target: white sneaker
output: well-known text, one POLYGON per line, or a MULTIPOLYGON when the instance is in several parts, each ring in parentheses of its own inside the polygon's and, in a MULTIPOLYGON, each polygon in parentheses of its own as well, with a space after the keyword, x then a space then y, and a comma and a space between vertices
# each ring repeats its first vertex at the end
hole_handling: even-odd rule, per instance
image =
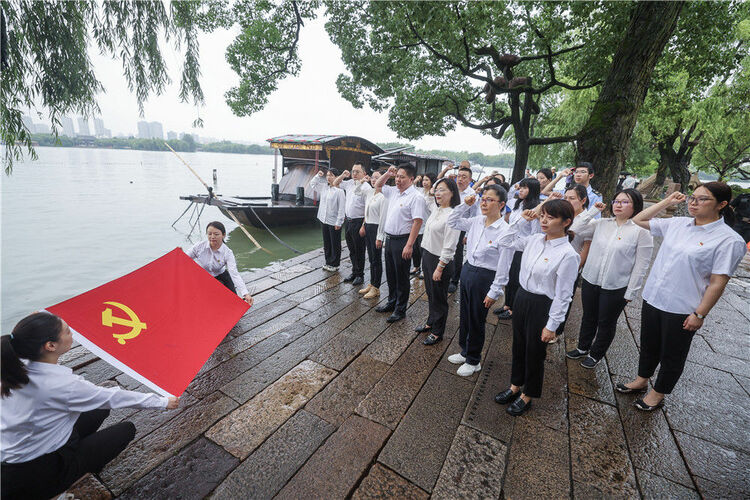
POLYGON ((481 364, 473 365, 467 364, 469 363, 464 363, 458 368, 457 373, 460 377, 461 376, 467 377, 472 375, 472 374, 481 370, 481 364))
POLYGON ((331 266, 330 266, 326 264, 327 265, 322 266, 322 269, 326 271, 331 271, 331 266))
POLYGON ((558 338, 557 334, 553 339, 548 342, 548 344, 552 344, 557 343, 558 339, 558 338))
POLYGON ((466 358, 459 353, 457 353, 448 357, 448 361, 453 364, 463 364, 466 362, 466 358))

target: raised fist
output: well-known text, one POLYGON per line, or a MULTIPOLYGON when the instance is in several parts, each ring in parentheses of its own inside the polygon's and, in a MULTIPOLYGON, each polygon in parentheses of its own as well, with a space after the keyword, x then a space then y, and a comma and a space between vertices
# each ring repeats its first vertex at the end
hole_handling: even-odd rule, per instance
POLYGON ((343 173, 344 178, 348 179, 349 178, 351 177, 351 174, 349 170, 345 170, 343 173))
POLYGON ((596 202, 593 206, 601 212, 606 208, 606 205, 602 202, 596 202))
POLYGON ((476 195, 472 195, 467 195, 464 200, 464 202, 467 206, 471 206, 475 203, 476 199, 476 195))

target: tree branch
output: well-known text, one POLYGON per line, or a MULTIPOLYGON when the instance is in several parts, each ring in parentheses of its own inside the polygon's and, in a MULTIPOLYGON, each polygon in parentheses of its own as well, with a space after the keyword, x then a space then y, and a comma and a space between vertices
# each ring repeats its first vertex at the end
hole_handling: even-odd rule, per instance
POLYGON ((576 134, 571 136, 564 136, 541 138, 530 138, 528 142, 530 146, 531 145, 545 145, 563 143, 570 142, 574 142, 578 137, 576 134))

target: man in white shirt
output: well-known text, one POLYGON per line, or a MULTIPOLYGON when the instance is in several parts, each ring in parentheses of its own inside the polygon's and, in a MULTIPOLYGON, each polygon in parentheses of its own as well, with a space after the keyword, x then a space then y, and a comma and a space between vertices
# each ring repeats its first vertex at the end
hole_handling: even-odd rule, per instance
MULTIPOLYGON (((583 185, 587 191, 587 195, 589 203, 588 206, 593 207, 595 203, 603 201, 601 194, 594 190, 590 184, 590 180, 594 177, 594 166, 589 162, 580 161, 574 169, 565 169, 558 173, 556 177, 546 185, 541 194, 548 197, 553 190, 564 194, 568 186, 563 185, 557 189, 554 189, 556 184, 562 179, 573 173, 573 183, 583 185)), ((600 218, 600 213, 594 218, 600 218)))
POLYGON ((424 198, 413 186, 415 170, 409 163, 398 168, 391 166, 387 172, 378 179, 374 188, 381 189, 388 202, 388 209, 384 223, 384 231, 386 235, 385 250, 386 277, 389 289, 388 303, 375 309, 379 312, 393 312, 387 320, 390 323, 404 319, 409 296, 410 284, 409 268, 414 244, 416 240, 421 226, 426 218, 426 208, 424 198), (386 181, 395 175, 397 186, 387 186, 386 181))
POLYGON ((364 179, 367 174, 363 165, 357 161, 352 167, 351 173, 345 170, 334 182, 334 186, 340 187, 346 194, 345 217, 345 237, 352 265, 352 272, 344 281, 356 286, 362 285, 364 280, 364 269, 366 246, 365 238, 360 235, 360 230, 363 225, 366 199, 360 193, 365 194, 373 189, 364 179), (359 187, 360 194, 354 192, 359 187))
POLYGON ((630 189, 634 188, 638 180, 634 175, 628 174, 623 182, 622 187, 624 189, 630 189))
MULTIPOLYGON (((459 164, 459 168, 455 180, 458 187, 462 204, 466 196, 477 194, 471 186, 472 180, 472 172, 469 160, 465 160, 459 164)), ((454 272, 448 289, 448 293, 454 293, 457 289, 460 278, 464 256, 464 241, 466 234, 462 231, 460 234, 454 257, 454 272)), ((454 168, 452 163, 447 163, 437 178, 439 179, 445 176, 447 172, 454 168)), ((478 202, 467 213, 466 218, 470 218, 477 215, 478 202)))

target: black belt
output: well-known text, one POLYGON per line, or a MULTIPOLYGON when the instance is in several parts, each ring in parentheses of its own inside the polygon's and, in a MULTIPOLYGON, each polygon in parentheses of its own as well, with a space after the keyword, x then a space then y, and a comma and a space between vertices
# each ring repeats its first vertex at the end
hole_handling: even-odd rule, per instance
POLYGON ((407 239, 410 235, 411 234, 397 235, 386 234, 387 238, 395 240, 407 239))
POLYGON ((354 218, 346 216, 345 219, 346 220, 353 220, 364 219, 364 216, 360 217, 356 217, 354 218))

